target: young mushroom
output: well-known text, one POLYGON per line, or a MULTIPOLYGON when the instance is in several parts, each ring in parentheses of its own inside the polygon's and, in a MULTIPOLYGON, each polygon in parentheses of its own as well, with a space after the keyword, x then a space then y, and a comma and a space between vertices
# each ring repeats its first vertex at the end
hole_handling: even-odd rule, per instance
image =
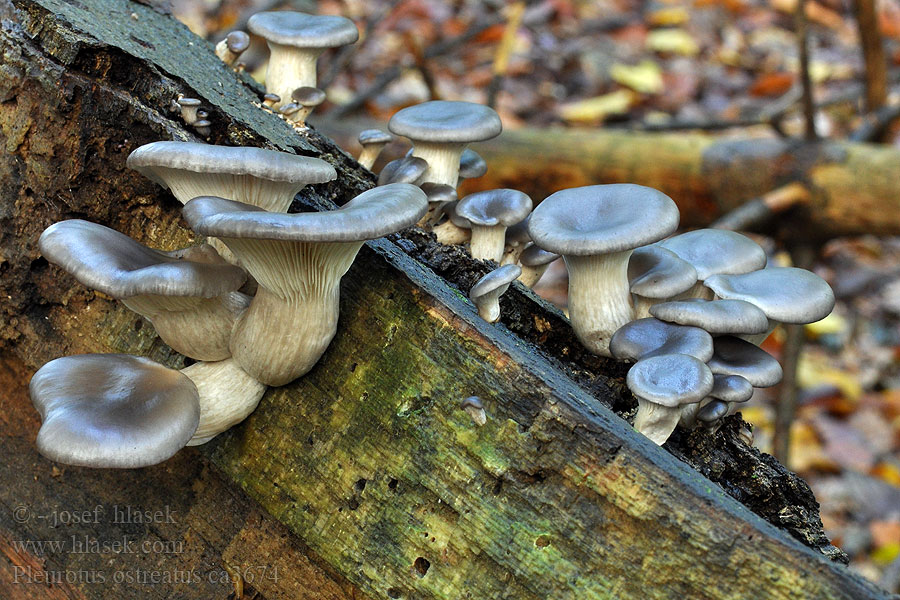
POLYGON ((338 177, 334 168, 323 160, 260 148, 221 146, 189 142, 159 141, 140 146, 129 155, 126 165, 171 191, 180 202, 186 203, 194 197, 210 195, 254 205, 271 212, 286 212, 297 193, 307 185, 328 182, 338 177))
POLYGON ((215 52, 219 59, 229 66, 233 66, 241 54, 246 51, 250 44, 250 37, 245 31, 236 30, 231 32, 215 46, 215 52))
POLYGON ((443 213, 446 217, 444 221, 433 227, 432 232, 435 236, 437 242, 444 245, 453 245, 462 244, 468 242, 471 236, 471 231, 469 222, 457 214, 455 209, 457 202, 449 202, 443 206, 443 213))
POLYGON ((680 234, 662 241, 658 245, 673 252, 679 257, 694 266, 697 272, 698 282, 686 295, 711 300, 713 295, 701 283, 714 274, 734 274, 745 273, 761 269, 766 265, 767 259, 765 252, 757 243, 742 234, 731 231, 718 229, 701 229, 680 234))
POLYGON ((651 188, 629 184, 613 184, 573 188, 554 193, 537 206, 531 216, 528 229, 534 243, 546 250, 563 256, 569 275, 569 304, 570 320, 579 340, 591 353, 609 357, 609 341, 614 332, 633 318, 632 300, 627 274, 628 263, 633 249, 661 239, 677 228, 679 215, 676 205, 668 196, 651 188))
POLYGON ((280 103, 281 97, 277 94, 266 92, 263 97, 263 106, 270 109, 274 109, 275 106, 280 103))
POLYGON ((467 144, 493 138, 500 134, 502 125, 497 113, 489 107, 468 102, 454 101, 431 101, 402 109, 393 115, 388 125, 390 132, 409 138, 413 143, 412 156, 424 159, 429 166, 423 176, 423 181, 446 184, 455 187, 457 184, 461 155, 467 144))
POLYGON ((635 249, 629 260, 627 273, 635 309, 635 319, 647 318, 653 305, 676 297, 692 288, 697 281, 697 272, 691 264, 679 258, 676 254, 657 245, 652 245, 635 249))
POLYGON ((469 295, 471 299, 475 304, 481 317, 490 324, 496 322, 500 316, 499 298, 507 291, 511 283, 517 279, 521 273, 521 269, 516 265, 505 265, 490 272, 479 280, 471 289, 469 295))
POLYGON ((392 183, 408 183, 412 184, 416 183, 421 179, 428 167, 424 159, 410 156, 391 161, 384 166, 379 174, 377 185, 380 186, 392 183))
POLYGON ((714 385, 707 398, 697 404, 688 405, 682 409, 680 424, 691 429, 699 424, 705 424, 709 425, 729 414, 731 407, 749 400, 753 393, 753 386, 745 379, 737 375, 714 374, 714 385))
POLYGON ((731 275, 721 274, 709 277, 704 285, 715 293, 718 297, 745 301, 758 307, 768 317, 769 325, 767 330, 746 338, 755 343, 761 342, 778 323, 801 324, 811 323, 825 318, 833 309, 836 297, 827 282, 817 275, 807 270, 791 267, 772 267, 744 274, 731 275))
POLYGON ((367 169, 372 169, 379 155, 386 145, 392 142, 393 138, 390 134, 377 129, 365 129, 358 136, 358 142, 363 147, 358 159, 359 164, 367 169))
POLYGON ((713 356, 714 349, 713 340, 710 334, 701 328, 667 323, 654 318, 644 318, 627 323, 617 330, 610 341, 609 350, 614 357, 620 360, 641 360, 655 356, 673 354, 687 354, 705 362, 713 356))
POLYGON ((278 95, 281 99, 273 108, 280 108, 280 104, 290 97, 294 90, 301 87, 317 87, 316 65, 318 57, 327 49, 355 43, 360 35, 353 21, 343 17, 314 15, 290 11, 269 11, 255 14, 248 21, 248 30, 266 39, 270 52, 265 79, 266 91, 278 95))
POLYGON ((212 251, 193 250, 170 254, 151 249, 125 235, 101 225, 81 220, 68 220, 56 223, 47 228, 39 238, 39 247, 44 257, 73 275, 80 283, 120 300, 129 308, 148 319, 164 342, 178 352, 199 360, 221 360, 230 357, 229 343, 232 329, 237 318, 246 308, 249 300, 237 291, 246 280, 246 273, 238 267, 228 264, 212 251))
POLYGON ((518 258, 522 268, 522 273, 518 279, 524 285, 528 287, 534 287, 543 275, 551 263, 560 258, 559 255, 542 249, 532 243, 527 246, 518 258))
POLYGON ((282 107, 281 112, 292 125, 297 128, 302 128, 306 127, 306 120, 316 107, 322 104, 326 98, 325 92, 317 88, 311 87, 300 87, 293 91, 291 96, 292 102, 282 107))
POLYGON ((195 125, 199 119, 198 113, 201 102, 199 99, 189 98, 179 95, 176 101, 179 106, 181 116, 186 125, 191 126, 195 125))
POLYGON ((201 197, 191 200, 183 209, 185 220, 199 234, 217 236, 228 246, 258 283, 258 290, 250 306, 235 326, 231 340, 231 352, 243 369, 259 382, 275 386, 286 384, 307 372, 318 360, 336 333, 340 279, 350 266, 365 241, 398 231, 415 223, 427 209, 425 194, 417 187, 407 184, 391 184, 363 192, 339 209, 325 212, 289 214, 267 212, 254 206, 214 197, 201 197))
POLYGON ((706 301, 699 299, 694 300, 663 302, 650 307, 650 312, 654 317, 668 322, 699 327, 714 335, 760 334, 768 331, 769 321, 764 312, 751 303, 740 300, 718 300, 706 301))
POLYGON ((188 443, 198 426, 200 413, 197 388, 186 375, 142 357, 117 354, 87 354, 59 358, 49 362, 36 372, 29 385, 30 396, 43 421, 36 440, 39 453, 52 460, 69 465, 104 468, 135 468, 157 464, 169 458, 188 443))
POLYGON ((713 387, 713 375, 703 362, 694 357, 681 354, 670 354, 643 359, 634 365, 627 374, 626 383, 637 399, 639 407, 634 422, 634 428, 659 446, 665 442, 674 430, 681 416, 682 407, 698 402, 708 395, 713 387))
POLYGON ((531 213, 532 205, 531 198, 522 192, 511 189, 495 189, 470 194, 459 201, 456 206, 456 213, 471 224, 470 253, 474 259, 491 260, 499 263, 503 256, 507 227, 521 222, 531 213))
POLYGON ((457 185, 457 188, 463 180, 477 178, 483 176, 487 171, 487 163, 479 154, 470 148, 466 148, 462 153, 460 157, 457 185))

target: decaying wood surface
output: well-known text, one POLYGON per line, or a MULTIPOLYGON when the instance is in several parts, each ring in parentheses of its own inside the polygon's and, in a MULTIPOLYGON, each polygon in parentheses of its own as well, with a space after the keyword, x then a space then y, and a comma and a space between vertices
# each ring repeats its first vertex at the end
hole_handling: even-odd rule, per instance
MULTIPOLYGON (((683 227, 702 227, 749 201, 797 180, 807 186, 811 195, 809 202, 782 214, 769 233, 793 239, 816 241, 844 235, 900 235, 900 203, 895 190, 900 175, 900 150, 883 145, 822 141, 814 143, 783 139, 739 139, 719 140, 711 135, 687 132, 665 133, 634 132, 612 129, 521 128, 506 130, 498 137, 474 147, 490 165, 486 176, 464 182, 461 193, 505 187, 523 190, 538 201, 551 192, 570 187, 607 183, 632 182, 656 188, 670 195, 679 206, 683 227)), ((362 120, 333 122, 325 119, 321 129, 340 143, 354 146, 358 130, 380 124, 362 120)), ((385 159, 406 151, 406 146, 399 142, 390 147, 385 159)))
POLYGON ((219 598, 233 583, 208 579, 228 568, 243 574, 259 598, 672 598, 876 598, 886 595, 830 559, 842 556, 823 536, 814 499, 803 482, 740 441, 740 419, 732 419, 717 433, 678 433, 663 451, 644 439, 609 409, 627 412, 634 404, 622 390, 623 365, 589 356, 577 345, 563 317, 521 287, 505 297, 503 324, 486 325, 460 291, 488 267, 465 257, 458 248, 439 248, 417 230, 366 245, 342 286, 341 322, 335 342, 309 376, 268 393, 250 420, 199 449, 188 449, 161 466, 122 473, 70 468, 58 470, 32 448, 37 422, 20 383, 51 357, 82 352, 131 351, 179 368, 184 360, 162 344, 143 320, 101 294, 86 291, 38 256, 35 239, 44 227, 62 218, 81 217, 109 225, 153 246, 171 249, 190 242, 192 236, 179 226, 179 204, 123 165, 130 150, 146 142, 190 136, 166 107, 179 92, 210 105, 214 142, 263 145, 324 157, 338 168, 339 180, 305 191, 302 200, 320 206, 345 200, 372 183, 372 177, 316 132, 296 135, 283 121, 253 106, 255 90, 216 61, 208 44, 145 5, 119 0, 15 0, 17 24, 6 20, 0 33, 0 122, 2 203, 0 349, 3 353, 3 427, 1 472, 8 483, 0 492, 0 590, 3 598, 219 598), (169 573, 197 570, 202 583, 64 581, 59 586, 20 580, 24 566, 34 573, 103 570, 108 578, 139 569, 169 573), (57 512, 126 506, 143 511, 163 510, 167 504, 181 516, 172 523, 114 523, 102 518, 60 528, 39 517, 57 512), (70 533, 104 541, 183 542, 190 552, 64 552, 17 542, 68 539, 70 533), (488 422, 479 428, 459 404, 470 394, 483 398, 488 422), (260 566, 279 567, 277 578, 261 579, 260 566), (35 518, 20 520, 23 505, 35 518))

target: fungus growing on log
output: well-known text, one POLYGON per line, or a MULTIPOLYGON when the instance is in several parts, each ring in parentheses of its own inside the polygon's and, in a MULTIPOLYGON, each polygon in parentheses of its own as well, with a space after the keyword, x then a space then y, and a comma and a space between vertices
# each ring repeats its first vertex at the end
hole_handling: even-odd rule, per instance
POLYGON ((374 188, 359 195, 339 209, 325 212, 290 214, 267 212, 251 205, 215 197, 197 197, 183 208, 184 218, 197 233, 219 237, 258 282, 259 288, 248 309, 236 324, 231 337, 231 351, 240 366, 258 381, 275 386, 289 383, 312 368, 335 335, 338 317, 339 283, 365 241, 398 231, 415 223, 427 210, 426 194, 411 184, 392 184, 374 188))
POLYGON ((496 189, 473 193, 463 198, 456 205, 456 213, 471 224, 470 253, 473 258, 500 262, 503 256, 507 228, 522 221, 531 213, 532 201, 526 194, 512 189, 496 189))
POLYGON ((569 309, 571 323, 581 343, 593 353, 609 357, 609 340, 617 329, 632 320, 634 315, 627 273, 628 264, 633 249, 660 240, 677 229, 679 214, 676 205, 668 196, 651 188, 629 184, 610 184, 567 189, 552 194, 536 207, 530 218, 528 229, 535 244, 547 250, 563 256, 569 273, 569 309))
POLYGON ((47 228, 39 238, 39 247, 45 258, 70 273, 82 284, 121 300, 127 307, 148 319, 162 339, 176 351, 199 360, 221 360, 230 357, 229 342, 235 319, 247 308, 248 299, 237 291, 246 279, 246 272, 227 263, 211 250, 192 250, 166 253, 151 249, 125 235, 98 224, 76 219, 59 222, 47 228))
POLYGON ((475 304, 481 317, 489 323, 494 323, 499 319, 500 315, 499 299, 508 289, 511 283, 521 275, 521 268, 516 265, 504 265, 490 272, 481 278, 471 289, 469 295, 471 299, 475 304))
POLYGON ((153 465, 166 460, 187 444, 197 428, 200 416, 197 388, 188 377, 176 370, 165 367, 146 358, 119 354, 86 354, 59 358, 49 362, 36 372, 30 383, 29 391, 33 404, 41 415, 42 425, 37 438, 38 451, 52 460, 71 465, 107 468, 133 468, 153 465))
POLYGON ((327 49, 355 43, 359 37, 359 32, 352 20, 338 16, 313 15, 290 11, 269 11, 255 14, 248 20, 247 26, 251 32, 266 39, 270 52, 265 81, 267 92, 278 95, 281 100, 274 104, 274 108, 280 108, 280 104, 290 98, 293 91, 301 87, 317 87, 316 65, 318 57, 327 49))

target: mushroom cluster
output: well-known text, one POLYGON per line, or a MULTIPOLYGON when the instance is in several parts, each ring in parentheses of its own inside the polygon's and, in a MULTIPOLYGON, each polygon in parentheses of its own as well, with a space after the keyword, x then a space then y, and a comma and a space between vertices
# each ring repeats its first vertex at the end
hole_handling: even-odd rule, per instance
MULTIPOLYGON (((58 358, 41 368, 30 383, 31 397, 43 420, 37 446, 47 457, 70 464, 100 467, 137 467, 161 462, 185 445, 202 444, 249 416, 269 386, 283 386, 310 371, 337 333, 340 280, 365 242, 416 224, 432 232, 440 243, 467 244, 472 257, 497 265, 469 291, 481 317, 492 323, 500 318, 499 298, 515 280, 534 286, 549 263, 562 257, 569 273, 569 313, 575 335, 591 353, 634 361, 626 381, 639 402, 634 427, 659 445, 666 441, 677 425, 713 427, 758 388, 777 384, 783 374, 777 361, 756 345, 779 323, 809 323, 825 317, 834 306, 834 294, 822 278, 802 269, 767 267, 765 251, 744 235, 720 230, 699 230, 673 236, 680 218, 675 202, 656 189, 630 184, 593 185, 557 191, 533 208, 532 198, 514 189, 493 189, 458 198, 459 183, 486 173, 487 163, 467 145, 501 134, 499 115, 489 107, 463 101, 432 101, 402 109, 391 118, 387 129, 413 143, 408 155, 383 166, 376 185, 333 211, 289 214, 290 203, 304 187, 334 180, 335 169, 323 160, 257 148, 165 141, 143 145, 128 156, 127 165, 166 188, 182 203, 184 220, 205 241, 178 251, 157 251, 102 225, 75 219, 48 226, 38 241, 43 255, 87 286, 107 294, 150 321, 163 341, 194 362, 178 372, 136 356, 101 354, 58 358)), ((249 31, 266 39, 270 52, 262 109, 277 112, 298 130, 326 95, 316 87, 316 59, 326 49, 356 42, 359 33, 348 18, 279 11, 256 14, 248 22, 249 31)), ((199 100, 179 95, 169 107, 205 138, 210 126, 199 100)), ((361 132, 359 164, 370 169, 393 136, 377 129, 361 132)), ((250 41, 244 32, 232 32, 215 47, 220 59, 232 66, 250 41)), ((486 420, 477 397, 465 401, 477 424, 486 420)))
POLYGON ((760 246, 744 235, 724 230, 696 230, 634 250, 628 264, 625 284, 630 288, 637 319, 623 324, 613 335, 608 348, 614 358, 636 361, 627 383, 639 402, 634 427, 659 445, 665 442, 676 426, 716 428, 722 419, 751 397, 754 388, 774 386, 783 378, 780 364, 758 345, 778 323, 812 323, 829 315, 835 303, 833 292, 825 281, 810 271, 786 267, 766 267, 766 255, 760 246), (666 380, 661 374, 658 357, 671 357, 667 369, 681 364, 679 386, 673 386, 670 395, 660 395, 666 380))
POLYGON ((139 357, 101 354, 59 358, 45 365, 32 380, 31 396, 43 419, 37 447, 50 458, 71 464, 100 467, 137 467, 161 462, 185 445, 203 444, 251 414, 267 388, 286 384, 312 369, 337 332, 339 283, 365 241, 393 233, 416 223, 427 211, 426 193, 412 184, 394 183, 363 192, 336 210, 313 213, 286 213, 294 195, 307 185, 329 181, 337 175, 325 161, 267 150, 178 142, 155 142, 134 150, 127 164, 170 190, 184 204, 184 218, 197 234, 213 236, 232 260, 226 261, 209 243, 169 252, 151 249, 125 235, 98 224, 76 219, 54 223, 42 233, 38 244, 43 255, 85 285, 122 301, 127 307, 148 319, 164 342, 195 362, 178 372, 139 357), (251 295, 246 293, 250 276, 257 283, 251 295))

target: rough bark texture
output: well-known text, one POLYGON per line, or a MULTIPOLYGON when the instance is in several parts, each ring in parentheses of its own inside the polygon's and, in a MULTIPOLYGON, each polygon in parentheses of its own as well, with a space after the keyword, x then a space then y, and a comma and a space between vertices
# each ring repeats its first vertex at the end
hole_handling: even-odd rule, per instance
POLYGON ((822 533, 815 500, 802 480, 738 440, 739 419, 731 419, 717 435, 677 433, 664 452, 637 434, 608 408, 627 414, 634 402, 622 390, 623 366, 581 351, 563 317, 519 286, 504 298, 502 325, 484 324, 462 292, 489 266, 467 258, 459 248, 441 248, 417 230, 367 245, 344 281, 340 332, 320 363, 307 377, 268 393, 251 420, 198 450, 188 449, 163 466, 124 473, 55 468, 35 453, 32 442, 38 424, 19 382, 51 357, 82 352, 132 352, 178 367, 184 359, 163 345, 143 320, 106 297, 83 289, 39 257, 35 240, 44 227, 62 218, 80 217, 109 225, 150 245, 172 249, 193 239, 179 224, 179 204, 123 165, 129 151, 149 141, 190 136, 166 109, 177 93, 200 98, 211 108, 212 142, 263 145, 325 157, 337 167, 339 179, 303 192, 304 201, 320 207, 345 200, 372 183, 372 177, 314 130, 300 136, 278 118, 253 106, 257 92, 217 62, 207 44, 146 6, 122 1, 15 0, 19 24, 6 21, 0 34, 0 123, 2 199, 0 348, 6 357, 2 454, 16 457, 0 464, 7 485, 0 496, 0 589, 5 597, 217 597, 230 583, 110 585, 78 580, 54 586, 16 582, 17 568, 124 571, 140 568, 218 573, 222 561, 256 578, 257 597, 516 598, 687 597, 862 598, 884 594, 821 555, 842 558, 822 533), (72 553, 14 543, 70 537, 39 517, 21 523, 15 515, 20 502, 38 515, 119 504, 152 511, 170 503, 190 519, 130 529, 104 520, 62 530, 112 541, 123 531, 139 543, 154 539, 191 543, 191 553, 72 553), (478 428, 458 404, 473 393, 483 398, 489 421, 478 428), (292 572, 264 583, 253 567, 283 565, 292 572), (810 547, 805 547, 769 524, 774 523, 810 547))
MULTIPOLYGON (((900 206, 895 183, 900 177, 900 151, 884 145, 825 141, 813 143, 784 139, 720 139, 704 134, 684 132, 672 133, 631 132, 612 129, 542 129, 524 128, 506 130, 498 138, 472 146, 490 165, 486 176, 464 182, 461 194, 502 187, 520 189, 539 201, 550 193, 564 188, 602 183, 636 183, 656 188, 673 197, 680 210, 683 227, 702 227, 746 202, 795 181, 803 182, 811 191, 810 202, 782 214, 767 232, 793 240, 819 240, 842 235, 900 235, 900 206)), ((364 127, 383 126, 369 121, 324 121, 321 129, 346 147, 356 147, 355 134, 364 127)), ((408 149, 399 141, 384 154, 385 159, 394 158, 408 149)))

